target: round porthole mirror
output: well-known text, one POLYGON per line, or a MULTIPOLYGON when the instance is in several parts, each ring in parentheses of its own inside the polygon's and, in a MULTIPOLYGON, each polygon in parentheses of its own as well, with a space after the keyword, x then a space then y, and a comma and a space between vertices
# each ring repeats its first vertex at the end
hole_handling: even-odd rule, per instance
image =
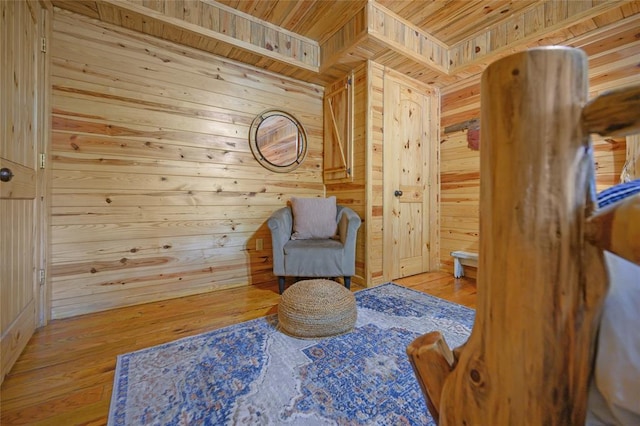
POLYGON ((304 129, 298 120, 290 114, 279 110, 267 110, 258 115, 252 122, 249 133, 249 140, 251 151, 258 162, 267 169, 276 172, 288 172, 297 168, 305 158, 307 151, 307 138, 304 129))

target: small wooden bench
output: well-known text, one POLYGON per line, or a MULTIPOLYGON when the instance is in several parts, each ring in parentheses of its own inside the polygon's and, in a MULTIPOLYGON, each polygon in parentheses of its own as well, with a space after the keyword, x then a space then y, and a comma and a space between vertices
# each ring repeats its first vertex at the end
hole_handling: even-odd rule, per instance
POLYGON ((469 252, 461 251, 454 251, 450 253, 454 260, 454 277, 459 278, 464 276, 464 270, 463 266, 471 266, 477 268, 478 264, 478 254, 469 252))

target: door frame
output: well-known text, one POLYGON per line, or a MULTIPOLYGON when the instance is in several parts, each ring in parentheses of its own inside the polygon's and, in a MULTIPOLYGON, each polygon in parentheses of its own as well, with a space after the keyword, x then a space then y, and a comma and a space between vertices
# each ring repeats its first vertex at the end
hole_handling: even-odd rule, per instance
POLYGON ((51 256, 50 231, 51 211, 51 163, 50 148, 52 120, 51 99, 52 88, 51 83, 51 55, 53 27, 52 23, 53 15, 52 5, 48 2, 44 3, 40 2, 41 6, 40 36, 44 47, 40 53, 38 85, 38 100, 39 104, 37 121, 38 127, 38 143, 40 167, 37 174, 37 218, 39 222, 36 234, 39 238, 36 244, 36 263, 39 267, 39 290, 36 295, 36 326, 41 327, 47 325, 51 318, 51 311, 50 307, 52 290, 49 267, 51 256))

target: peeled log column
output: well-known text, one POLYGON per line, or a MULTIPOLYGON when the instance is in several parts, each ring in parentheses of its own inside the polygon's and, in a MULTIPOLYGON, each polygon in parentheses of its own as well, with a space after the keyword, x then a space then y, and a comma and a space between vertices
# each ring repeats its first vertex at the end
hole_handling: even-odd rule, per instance
POLYGON ((480 241, 476 321, 469 339, 459 355, 458 363, 444 383, 440 400, 440 425, 553 425, 584 424, 589 376, 592 365, 594 342, 603 299, 608 286, 602 251, 585 242, 586 217, 596 208, 592 193, 594 173, 589 136, 583 132, 580 120, 582 107, 587 101, 587 62, 583 51, 567 48, 539 48, 511 55, 489 66, 481 78, 481 162, 480 241))

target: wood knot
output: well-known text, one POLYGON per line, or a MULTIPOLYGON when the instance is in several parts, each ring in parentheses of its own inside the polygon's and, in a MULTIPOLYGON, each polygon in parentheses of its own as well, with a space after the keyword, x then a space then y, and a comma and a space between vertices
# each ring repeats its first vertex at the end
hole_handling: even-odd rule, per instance
POLYGON ((477 369, 472 369, 470 372, 470 376, 472 381, 477 384, 478 384, 481 382, 481 378, 480 374, 477 369))
POLYGON ((471 385, 474 387, 476 392, 480 392, 480 394, 484 394, 487 391, 488 387, 487 379, 489 378, 485 373, 485 368, 484 363, 480 360, 476 359, 471 361, 468 367, 469 377, 471 385))

